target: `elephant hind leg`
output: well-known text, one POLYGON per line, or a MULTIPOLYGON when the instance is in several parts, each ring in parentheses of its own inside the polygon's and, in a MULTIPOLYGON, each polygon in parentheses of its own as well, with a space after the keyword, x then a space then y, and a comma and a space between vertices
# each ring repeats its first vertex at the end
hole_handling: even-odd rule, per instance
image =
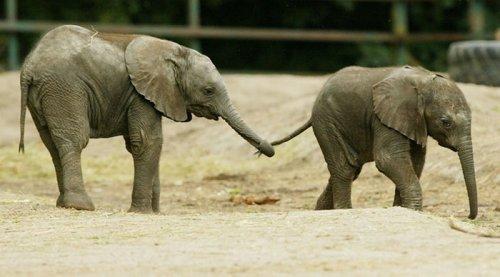
POLYGON ((329 182, 326 187, 318 198, 316 203, 315 210, 329 210, 334 208, 333 201, 333 195, 332 184, 329 182))
POLYGON ((394 199, 393 202, 393 206, 402 206, 401 196, 399 191, 396 187, 395 189, 394 199))
POLYGON ((332 184, 333 202, 334 209, 348 209, 352 208, 351 197, 351 186, 356 176, 357 169, 348 164, 342 164, 341 166, 334 168, 335 172, 330 171, 331 175, 329 181, 332 184))
POLYGON ((79 98, 77 94, 63 91, 59 91, 58 95, 47 92, 42 99, 42 111, 48 127, 48 131, 42 131, 41 134, 45 140, 51 153, 56 151, 50 150, 54 145, 57 152, 62 171, 61 176, 60 196, 57 202, 57 206, 67 208, 72 208, 80 210, 94 210, 95 208, 84 187, 81 166, 81 151, 87 145, 90 135, 90 131, 87 114, 86 97, 79 98), (71 93, 72 98, 66 98, 71 93))
POLYGON ((352 183, 357 177, 361 171, 361 167, 355 167, 350 164, 342 149, 342 147, 332 134, 330 134, 327 128, 315 128, 314 130, 317 139, 319 143, 330 173, 330 177, 327 186, 318 199, 316 205, 316 210, 335 209, 341 209, 352 208, 351 197, 351 187, 352 183))
POLYGON ((352 208, 351 197, 351 186, 353 181, 357 179, 361 170, 361 167, 357 168, 348 165, 344 167, 346 168, 336 170, 334 166, 330 172, 330 176, 329 181, 325 189, 319 197, 316 204, 316 210, 338 209, 347 208, 352 208))
POLYGON ((341 175, 335 174, 330 176, 329 181, 327 186, 318 199, 316 205, 315 210, 341 209, 348 209, 352 208, 351 195, 351 187, 353 179, 346 177, 341 177, 341 175))
POLYGON ((46 126, 40 128, 37 123, 37 127, 42 141, 46 147, 50 154, 53 162, 56 174, 58 187, 60 194, 57 201, 57 206, 61 206, 62 197, 64 193, 63 177, 61 160, 57 149, 52 139, 49 131, 46 126))

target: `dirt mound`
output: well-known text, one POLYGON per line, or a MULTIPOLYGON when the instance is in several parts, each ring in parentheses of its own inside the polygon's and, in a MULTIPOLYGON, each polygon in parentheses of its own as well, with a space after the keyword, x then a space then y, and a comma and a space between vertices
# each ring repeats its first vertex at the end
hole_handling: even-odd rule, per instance
POLYGON ((85 212, 57 209, 39 200, 23 196, 2 193, 0 205, 0 244, 2 251, 0 266, 2 273, 7 275, 24 274, 51 275, 121 273, 134 274, 191 274, 195 273, 216 275, 242 273, 246 274, 311 273, 454 275, 497 275, 500 271, 500 248, 496 247, 500 240, 483 238, 452 230, 444 220, 428 215, 400 208, 378 209, 361 209, 317 212, 307 211, 268 213, 206 213, 187 216, 171 215, 144 215, 102 212, 85 212))

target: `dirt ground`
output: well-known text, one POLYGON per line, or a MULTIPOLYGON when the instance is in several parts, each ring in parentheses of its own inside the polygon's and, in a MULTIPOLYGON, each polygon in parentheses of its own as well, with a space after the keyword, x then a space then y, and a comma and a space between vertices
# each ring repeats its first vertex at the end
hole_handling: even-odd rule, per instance
MULTIPOLYGON (((450 230, 445 217, 454 216, 474 228, 500 229, 500 88, 461 84, 473 112, 473 137, 479 198, 479 218, 474 221, 467 221, 468 208, 466 192, 458 158, 455 153, 440 147, 431 138, 423 176, 424 214, 391 207, 395 186, 371 164, 365 166, 358 180, 354 183, 352 199, 355 210, 317 212, 311 211, 329 176, 321 153, 311 130, 277 149, 274 158, 258 157, 251 154, 255 151, 224 123, 197 118, 186 124, 164 120, 164 143, 161 165, 161 215, 142 215, 125 213, 130 203, 133 170, 131 157, 125 149, 122 138, 91 140, 83 155, 83 170, 87 190, 97 208, 97 212, 81 212, 54 208, 58 190, 51 161, 28 115, 26 155, 17 155, 19 104, 18 72, 0 74, 0 224, 0 269, 5 273, 116 273, 158 272, 232 274, 323 272, 344 273, 447 273, 451 274, 482 273, 494 275, 500 273, 500 239, 483 238, 450 230), (281 199, 274 205, 236 205, 228 200, 235 196, 272 196, 281 199)), ((233 100, 245 120, 262 136, 272 140, 287 134, 307 120, 314 99, 327 76, 257 75, 228 74, 224 76, 233 100)))

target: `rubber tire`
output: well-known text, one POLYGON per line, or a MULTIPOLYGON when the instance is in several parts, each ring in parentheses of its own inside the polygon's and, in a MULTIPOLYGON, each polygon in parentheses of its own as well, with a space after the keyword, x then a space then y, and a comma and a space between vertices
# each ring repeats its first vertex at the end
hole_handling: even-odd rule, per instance
POLYGON ((500 86, 500 41, 466 41, 464 42, 455 42, 450 45, 448 53, 449 74, 451 78, 458 82, 479 84, 493 86, 500 86))

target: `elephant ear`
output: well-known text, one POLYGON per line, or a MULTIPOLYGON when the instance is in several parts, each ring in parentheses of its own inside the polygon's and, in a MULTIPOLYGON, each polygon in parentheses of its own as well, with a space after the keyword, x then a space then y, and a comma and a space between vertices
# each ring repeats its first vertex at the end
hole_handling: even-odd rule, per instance
POLYGON ((156 110, 172 120, 182 122, 191 120, 186 108, 185 101, 177 80, 180 68, 185 62, 185 54, 181 46, 172 42, 147 36, 140 36, 131 41, 125 51, 125 61, 129 76, 133 85, 138 93, 142 95, 153 104, 156 110))
POLYGON ((427 131, 424 113, 424 104, 423 97, 418 91, 417 86, 419 74, 415 72, 409 67, 404 67, 393 72, 386 78, 373 86, 373 101, 374 111, 376 115, 383 124, 397 131, 420 145, 425 146, 427 138, 427 131))

